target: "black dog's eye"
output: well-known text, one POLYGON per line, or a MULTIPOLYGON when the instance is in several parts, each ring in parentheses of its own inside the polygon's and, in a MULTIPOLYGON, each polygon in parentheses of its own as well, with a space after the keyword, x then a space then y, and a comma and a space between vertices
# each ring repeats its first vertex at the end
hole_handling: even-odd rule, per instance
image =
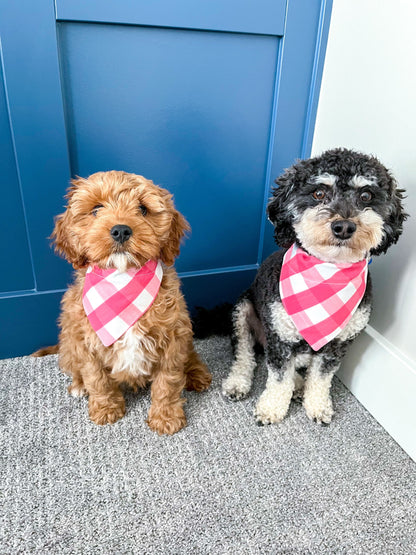
POLYGON ((139 207, 140 210, 143 216, 146 216, 148 211, 146 207, 147 206, 145 206, 141 204, 139 207))
POLYGON ((360 193, 360 197, 361 201, 365 202, 366 203, 372 200, 373 196, 373 194, 369 191, 363 191, 360 193))
POLYGON ((316 189, 312 194, 312 195, 315 200, 319 200, 319 201, 324 199, 326 195, 325 191, 322 189, 316 189))
POLYGON ((99 209, 104 207, 102 206, 104 205, 96 205, 92 210, 92 212, 91 210, 92 215, 96 216, 98 212, 99 209))

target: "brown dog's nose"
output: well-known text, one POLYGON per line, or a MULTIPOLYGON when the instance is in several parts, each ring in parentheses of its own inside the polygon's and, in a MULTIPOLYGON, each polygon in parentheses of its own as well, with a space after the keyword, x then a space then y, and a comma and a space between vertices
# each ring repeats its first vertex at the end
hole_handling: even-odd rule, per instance
POLYGON ((113 239, 121 244, 128 240, 130 238, 133 233, 132 229, 128 226, 126 225, 115 225, 110 231, 110 233, 113 239))
POLYGON ((333 233, 336 238, 344 240, 349 239, 353 235, 356 230, 356 224, 349 220, 337 220, 332 222, 331 227, 333 233))

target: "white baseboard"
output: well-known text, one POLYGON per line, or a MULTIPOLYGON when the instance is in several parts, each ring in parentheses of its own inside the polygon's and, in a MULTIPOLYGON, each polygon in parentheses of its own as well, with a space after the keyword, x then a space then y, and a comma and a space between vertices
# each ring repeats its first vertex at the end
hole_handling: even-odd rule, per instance
POLYGON ((372 327, 368 325, 365 332, 360 335, 351 346, 337 375, 360 402, 386 430, 405 451, 416 461, 416 364, 394 346, 372 327))

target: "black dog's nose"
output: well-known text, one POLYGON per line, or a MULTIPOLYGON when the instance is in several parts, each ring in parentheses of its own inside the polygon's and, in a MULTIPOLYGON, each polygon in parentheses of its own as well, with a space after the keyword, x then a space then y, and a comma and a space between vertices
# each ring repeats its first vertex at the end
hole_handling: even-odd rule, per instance
POLYGON ((113 239, 121 244, 128 240, 131 236, 133 233, 132 229, 129 226, 125 225, 116 225, 111 229, 110 233, 113 239))
POLYGON ((332 222, 331 227, 333 233, 336 238, 344 240, 350 238, 356 230, 356 224, 349 220, 337 220, 332 222))

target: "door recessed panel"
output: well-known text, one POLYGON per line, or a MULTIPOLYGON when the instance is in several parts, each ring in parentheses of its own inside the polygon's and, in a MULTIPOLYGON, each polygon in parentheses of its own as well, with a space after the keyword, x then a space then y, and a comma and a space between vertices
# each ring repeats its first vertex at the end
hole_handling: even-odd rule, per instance
POLYGON ((72 174, 86 176, 96 171, 115 169, 139 173, 174 192, 177 207, 184 213, 192 227, 192 234, 183 247, 178 266, 181 272, 228 266, 251 264, 257 261, 260 225, 262 214, 276 63, 279 41, 277 37, 128 26, 68 23, 59 25, 59 43, 72 174))

